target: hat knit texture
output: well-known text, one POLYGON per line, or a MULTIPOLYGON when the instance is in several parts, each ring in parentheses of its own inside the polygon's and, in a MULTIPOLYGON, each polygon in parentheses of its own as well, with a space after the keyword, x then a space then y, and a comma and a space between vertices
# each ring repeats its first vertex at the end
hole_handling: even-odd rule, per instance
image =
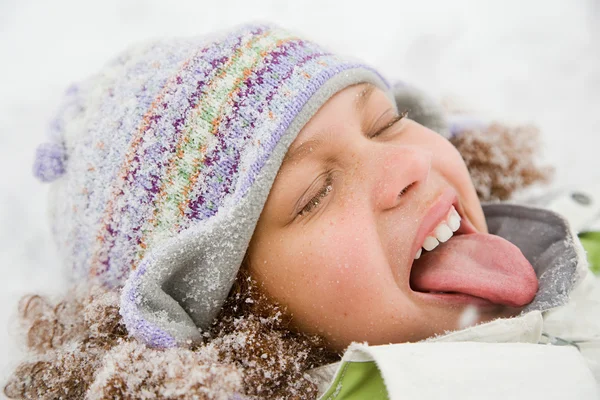
POLYGON ((197 327, 205 328, 218 312, 233 282, 284 153, 301 128, 328 98, 350 84, 369 81, 385 89, 387 83, 367 66, 335 56, 316 45, 271 25, 244 26, 217 36, 160 40, 130 48, 92 78, 72 86, 66 93, 65 102, 50 129, 51 143, 41 146, 34 168, 39 179, 52 182, 50 209, 52 229, 62 257, 77 279, 95 279, 110 287, 123 287, 121 311, 130 333, 155 346, 168 347, 197 339, 197 327))

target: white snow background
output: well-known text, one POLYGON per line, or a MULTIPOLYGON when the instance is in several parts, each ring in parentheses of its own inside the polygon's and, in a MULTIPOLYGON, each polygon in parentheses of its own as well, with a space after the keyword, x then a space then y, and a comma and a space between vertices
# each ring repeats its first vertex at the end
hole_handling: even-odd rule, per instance
POLYGON ((17 300, 27 292, 58 293, 65 283, 47 226, 45 211, 47 187, 33 178, 31 170, 35 146, 45 140, 45 129, 66 86, 95 72, 118 52, 134 42, 152 37, 201 34, 249 21, 272 21, 301 33, 340 53, 353 55, 376 67, 391 81, 401 79, 424 89, 436 97, 455 96, 489 116, 517 122, 533 122, 543 130, 545 160, 556 166, 555 187, 600 181, 600 0, 480 1, 403 1, 399 0, 335 1, 197 1, 119 0, 94 1, 70 0, 51 1, 1 0, 0 5, 0 247, 0 379, 2 383, 19 358, 20 347, 14 334, 17 300))

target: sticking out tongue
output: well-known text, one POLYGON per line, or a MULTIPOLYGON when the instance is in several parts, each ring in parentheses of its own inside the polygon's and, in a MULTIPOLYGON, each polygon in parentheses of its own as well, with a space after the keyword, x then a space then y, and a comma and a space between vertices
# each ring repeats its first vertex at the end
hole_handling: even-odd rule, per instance
POLYGON ((476 233, 455 236, 432 251, 424 254, 414 263, 411 273, 411 286, 413 290, 423 292, 461 293, 486 299, 493 303, 515 307, 522 307, 532 301, 538 289, 538 281, 532 266, 517 247, 501 237, 489 234, 476 233))

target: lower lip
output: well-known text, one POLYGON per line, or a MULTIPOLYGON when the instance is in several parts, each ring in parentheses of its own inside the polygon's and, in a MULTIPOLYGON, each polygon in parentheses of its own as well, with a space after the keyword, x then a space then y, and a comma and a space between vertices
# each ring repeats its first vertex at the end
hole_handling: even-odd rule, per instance
POLYGON ((481 311, 488 311, 495 310, 502 307, 502 305, 494 303, 486 299, 461 293, 434 293, 416 292, 412 291, 415 295, 422 298, 426 301, 432 301, 443 305, 468 306, 474 306, 481 311))

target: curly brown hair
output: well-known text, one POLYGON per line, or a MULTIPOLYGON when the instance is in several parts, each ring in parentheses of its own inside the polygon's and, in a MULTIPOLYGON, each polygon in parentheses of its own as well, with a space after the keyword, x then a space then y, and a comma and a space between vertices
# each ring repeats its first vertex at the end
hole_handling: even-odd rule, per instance
POLYGON ((149 348, 128 335, 119 313, 119 291, 98 286, 74 288, 56 305, 40 295, 25 296, 20 302, 19 315, 26 333, 29 358, 18 366, 4 389, 5 396, 14 399, 126 399, 149 398, 172 399, 210 399, 231 398, 233 393, 245 398, 298 399, 316 398, 317 387, 304 372, 309 369, 336 360, 340 356, 329 351, 321 338, 296 332, 289 328, 290 318, 283 309, 262 293, 244 265, 219 316, 209 331, 204 332, 205 342, 191 349, 157 349, 149 348))
POLYGON ((537 183, 546 183, 550 181, 554 171, 552 167, 539 165, 536 161, 540 149, 539 131, 536 127, 531 125, 511 126, 495 122, 482 129, 475 129, 462 132, 449 140, 457 148, 466 164, 480 201, 497 201, 510 199, 515 192, 537 183))

